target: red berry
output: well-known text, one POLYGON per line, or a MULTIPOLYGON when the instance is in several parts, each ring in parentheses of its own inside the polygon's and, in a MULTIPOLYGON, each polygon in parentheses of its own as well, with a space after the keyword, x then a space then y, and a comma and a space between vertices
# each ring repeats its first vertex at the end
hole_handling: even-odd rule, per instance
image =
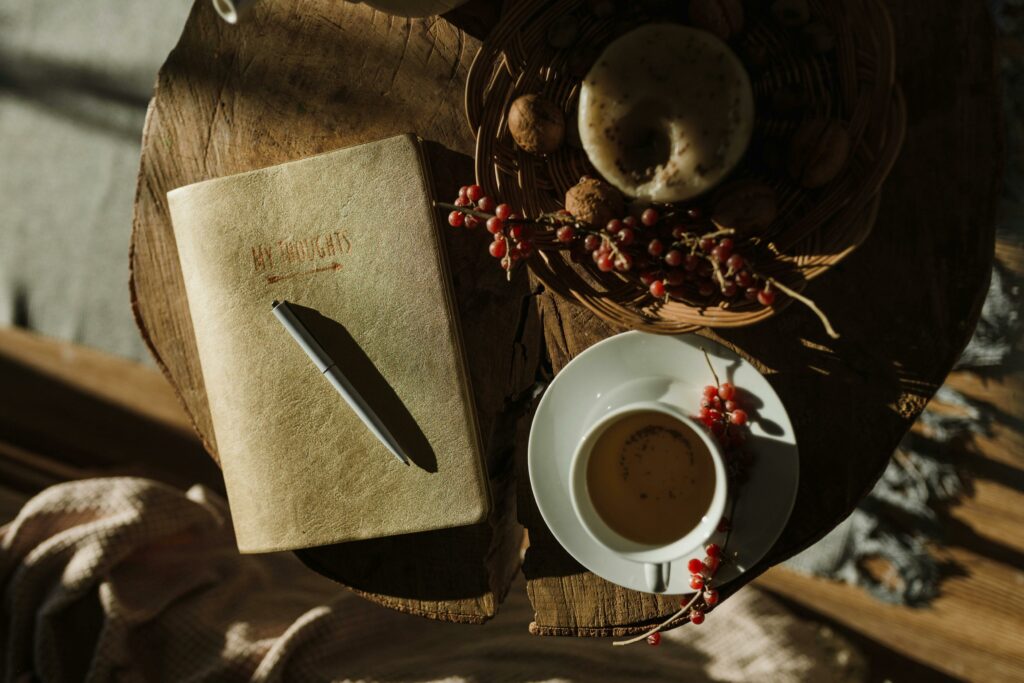
POLYGON ((748 418, 747 413, 741 409, 737 409, 730 413, 730 421, 737 426, 741 426, 747 424, 748 418))
POLYGON ((589 251, 595 251, 600 247, 601 243, 601 238, 594 234, 588 234, 584 240, 584 248, 589 251))
POLYGON ((745 265, 745 261, 741 255, 737 254, 733 254, 728 258, 727 263, 728 268, 735 272, 739 272, 745 265))
POLYGON ((525 257, 532 253, 534 245, 531 241, 524 239, 518 243, 517 248, 518 252, 520 256, 525 257))
POLYGON ((489 247, 489 252, 493 258, 501 258, 507 255, 507 242, 503 239, 492 241, 489 247))
POLYGON ((617 235, 618 242, 624 246, 632 244, 635 238, 635 233, 633 228, 627 226, 622 228, 617 235))
POLYGON ((680 250, 672 249, 664 257, 665 262, 670 266, 676 267, 682 264, 684 256, 680 250))
POLYGON ((475 184, 466 188, 466 196, 469 200, 473 202, 477 202, 483 195, 483 188, 480 186, 475 184))
POLYGON ((697 574, 692 574, 690 581, 690 587, 696 590, 700 590, 704 585, 704 579, 701 575, 697 574))
POLYGON ((685 273, 677 269, 671 269, 666 274, 665 280, 668 285, 673 286, 680 286, 685 280, 685 273))
POLYGON ((658 239, 654 239, 649 242, 647 249, 648 253, 652 256, 656 257, 661 256, 664 251, 664 244, 658 239))
POLYGON ((648 208, 641 213, 640 220, 643 225, 649 227, 654 226, 658 221, 660 217, 658 211, 653 208, 648 208))
POLYGON ((501 232, 504 226, 504 223, 502 219, 495 215, 487 220, 486 224, 486 228, 489 232, 493 234, 497 234, 501 232))
POLYGON ((731 256, 730 252, 721 248, 720 246, 717 246, 712 249, 712 257, 720 263, 725 263, 731 256))
POLYGON ((731 253, 734 247, 734 241, 730 238, 724 238, 718 242, 718 246, 723 249, 731 253))
POLYGON ((687 254, 684 259, 684 267, 686 271, 693 272, 697 270, 702 261, 701 257, 696 254, 687 254))
POLYGON ((773 305, 776 297, 774 290, 762 289, 757 294, 757 299, 760 304, 767 307, 773 305))
POLYGON ((677 240, 682 239, 686 232, 685 227, 680 225, 673 228, 672 233, 673 238, 677 240))
POLYGON ((721 292, 724 297, 729 298, 735 297, 739 290, 737 286, 733 283, 727 281, 725 285, 721 287, 721 292))
POLYGON ((701 282, 698 286, 698 291, 701 297, 709 297, 714 293, 715 289, 714 285, 710 282, 701 282))
POLYGON ((720 565, 720 558, 716 557, 706 556, 704 559, 704 564, 710 572, 714 573, 720 565))
POLYGON ((469 229, 474 229, 483 223, 482 219, 468 214, 465 218, 465 227, 469 229))
POLYGON ((718 387, 714 385, 706 385, 703 390, 703 396, 708 399, 712 399, 718 395, 718 387))
POLYGON ((698 414, 699 418, 707 424, 710 424, 711 420, 711 408, 705 405, 701 407, 698 414))
POLYGON ((467 193, 468 191, 468 186, 461 186, 458 193, 458 199, 468 199, 467 193))
POLYGON ((737 272, 735 279, 737 285, 742 288, 749 288, 754 282, 754 278, 750 272, 745 270, 737 272))
POLYGON ((690 615, 690 622, 695 625, 698 625, 704 622, 705 618, 705 614, 701 611, 697 610, 693 610, 690 615))
POLYGON ((757 299, 760 291, 757 287, 750 287, 745 290, 745 298, 752 301, 757 299))
POLYGON ((714 421, 720 421, 724 415, 720 411, 713 408, 709 408, 708 411, 709 417, 714 421))
POLYGON ((614 265, 615 269, 621 272, 626 272, 632 269, 633 265, 633 257, 627 253, 620 253, 614 260, 614 265))
POLYGON ((722 384, 721 384, 718 390, 718 395, 723 401, 731 401, 735 396, 736 391, 735 386, 727 382, 722 384))
POLYGON ((663 281, 659 280, 656 280, 650 284, 649 289, 650 294, 654 297, 660 299, 665 296, 665 285, 663 281))
POLYGON ((448 215, 448 220, 449 224, 453 227, 459 227, 463 226, 465 222, 465 218, 464 214, 460 211, 453 211, 448 215))
POLYGON ((470 206, 471 202, 467 198, 461 197, 454 201, 455 206, 462 207, 470 206))
POLYGON ((560 242, 567 243, 571 242, 575 235, 574 227, 566 225, 559 228, 556 232, 556 237, 560 242))
POLYGON ((611 234, 615 234, 619 232, 624 226, 624 222, 619 219, 611 219, 606 226, 606 231, 611 234))
POLYGON ((514 240, 518 241, 522 239, 525 235, 525 227, 522 225, 512 225, 509 230, 509 236, 514 240))
POLYGON ((496 203, 494 199, 488 196, 485 196, 480 198, 480 199, 477 203, 478 208, 482 211, 486 213, 492 213, 496 207, 496 203))
POLYGON ((646 637, 647 643, 652 646, 658 646, 661 641, 661 632, 655 632, 646 637))
POLYGON ((715 242, 713 238, 704 238, 699 241, 699 246, 701 250, 707 252, 711 252, 716 246, 715 242))
POLYGON ((703 572, 705 568, 703 563, 699 559, 695 558, 689 561, 687 566, 691 574, 699 574, 703 572))
POLYGON ((730 400, 725 402, 724 407, 726 412, 732 412, 738 409, 738 404, 734 401, 730 400))
POLYGON ((507 204, 503 203, 496 206, 494 210, 495 215, 503 221, 509 218, 511 214, 511 207, 507 204))
POLYGON ((612 259, 609 255, 606 254, 599 257, 597 263, 598 269, 604 272, 611 272, 614 268, 614 263, 612 259))
POLYGON ((712 543, 707 545, 705 549, 706 553, 709 557, 720 558, 721 556, 721 548, 718 544, 712 543))
POLYGON ((635 228, 638 224, 636 217, 632 216, 626 216, 621 222, 626 226, 635 228))
POLYGON ((718 603, 719 598, 718 591, 714 589, 705 589, 704 596, 704 600, 707 605, 712 606, 718 603))

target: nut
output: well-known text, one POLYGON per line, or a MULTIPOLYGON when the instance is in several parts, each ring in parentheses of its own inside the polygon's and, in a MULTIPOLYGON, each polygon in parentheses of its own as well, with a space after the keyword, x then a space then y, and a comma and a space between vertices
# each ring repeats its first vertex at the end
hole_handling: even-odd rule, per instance
POLYGON ((772 13, 778 22, 784 26, 793 28, 801 26, 807 23, 810 19, 810 9, 807 0, 776 0, 772 5, 771 9, 772 13))
POLYGON ((849 134, 839 120, 813 119, 803 123, 791 141, 788 167, 791 176, 806 188, 816 188, 824 185, 836 178, 845 165, 849 155, 850 147, 849 134))
POLYGON ((565 122, 563 112, 556 104, 538 95, 522 95, 511 104, 508 117, 508 125, 511 136, 518 146, 528 152, 536 154, 547 154, 556 151, 563 141, 565 130, 565 122))
POLYGON ((724 188, 714 202, 711 219, 716 226, 722 229, 733 229, 742 235, 750 235, 763 231, 771 225, 777 216, 777 203, 775 191, 765 183, 751 179, 738 181, 724 188))
POLYGON ((689 11, 690 22, 693 26, 707 31, 717 36, 723 40, 727 40, 742 30, 744 19, 743 8, 739 0, 691 0, 689 11))
POLYGON ((578 183, 567 191, 565 199, 565 208, 578 220, 596 227, 603 228, 612 219, 623 215, 625 210, 623 197, 617 189, 607 183, 592 177, 583 177, 578 183))

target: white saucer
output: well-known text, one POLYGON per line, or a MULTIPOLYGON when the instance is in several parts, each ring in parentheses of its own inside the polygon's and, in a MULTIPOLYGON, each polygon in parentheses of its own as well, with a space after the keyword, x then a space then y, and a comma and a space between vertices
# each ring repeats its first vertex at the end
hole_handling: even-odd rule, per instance
MULTIPOLYGON (((728 541, 727 554, 738 553, 735 563, 723 564, 714 580, 719 586, 739 576, 763 557, 779 537, 794 507, 799 474, 799 459, 795 436, 782 402, 763 376, 729 349, 696 335, 665 336, 630 331, 604 340, 580 354, 559 373, 547 389, 536 411, 530 434, 528 460, 531 485, 540 512, 556 539, 579 563, 602 578, 637 591, 647 592, 643 565, 616 556, 592 539, 576 517, 569 496, 569 468, 573 453, 585 430, 604 414, 625 403, 642 400, 663 401, 697 415, 704 385, 714 383, 700 347, 706 349, 722 382, 731 382, 741 390, 740 401, 750 417, 751 435, 747 445, 754 457, 747 481, 740 488, 734 507, 727 505, 733 528, 728 541)), ((704 557, 703 547, 699 547, 672 564, 667 593, 690 593, 688 559, 704 557)), ((726 534, 719 534, 712 540, 722 544, 726 534)))

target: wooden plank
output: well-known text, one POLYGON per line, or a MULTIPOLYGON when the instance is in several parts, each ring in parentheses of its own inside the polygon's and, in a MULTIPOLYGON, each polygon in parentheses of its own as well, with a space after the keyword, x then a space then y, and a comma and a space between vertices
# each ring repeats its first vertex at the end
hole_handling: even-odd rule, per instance
POLYGON ((134 474, 153 477, 182 487, 201 482, 215 489, 223 488, 220 473, 206 457, 169 382, 155 369, 70 343, 54 340, 13 328, 0 328, 0 376, 3 390, 0 394, 0 447, 7 467, 17 469, 23 490, 30 492, 61 479, 104 474, 134 474))

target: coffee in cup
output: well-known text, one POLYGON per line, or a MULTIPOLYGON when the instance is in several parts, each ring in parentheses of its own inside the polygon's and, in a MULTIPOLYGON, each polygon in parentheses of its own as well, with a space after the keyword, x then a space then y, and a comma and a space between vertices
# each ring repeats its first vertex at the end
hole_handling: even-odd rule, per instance
POLYGON ((654 401, 630 404, 608 413, 589 428, 576 450, 570 469, 570 493, 574 509, 584 529, 599 543, 611 552, 643 565, 650 592, 664 592, 667 588, 671 563, 696 549, 713 535, 724 512, 726 497, 725 465, 719 445, 705 429, 673 406, 654 401))

